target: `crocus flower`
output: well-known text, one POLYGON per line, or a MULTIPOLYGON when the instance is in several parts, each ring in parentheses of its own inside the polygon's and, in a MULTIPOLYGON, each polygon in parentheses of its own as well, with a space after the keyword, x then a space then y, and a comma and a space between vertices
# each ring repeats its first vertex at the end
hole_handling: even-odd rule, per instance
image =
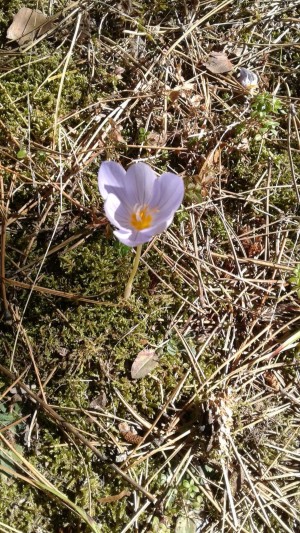
POLYGON ((244 88, 249 89, 247 90, 256 89, 258 86, 258 77, 256 73, 248 69, 241 67, 238 76, 238 80, 244 88))
POLYGON ((182 201, 184 193, 184 187, 182 179, 178 175, 168 172, 164 173, 158 178, 149 165, 141 162, 131 165, 126 172, 120 164, 111 161, 101 163, 98 175, 99 190, 105 202, 104 207, 106 215, 111 224, 117 228, 114 233, 118 240, 127 246, 134 247, 149 241, 152 237, 164 231, 171 223, 175 213, 182 201))

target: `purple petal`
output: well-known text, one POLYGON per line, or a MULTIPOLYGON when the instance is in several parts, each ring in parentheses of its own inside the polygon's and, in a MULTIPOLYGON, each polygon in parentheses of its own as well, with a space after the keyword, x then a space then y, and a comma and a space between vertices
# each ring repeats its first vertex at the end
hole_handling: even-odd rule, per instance
POLYGON ((174 212, 172 215, 167 218, 162 216, 161 217, 159 213, 156 217, 155 224, 151 228, 153 235, 156 235, 161 233, 165 231, 172 222, 174 217, 174 212))
POLYGON ((108 194, 104 204, 104 208, 106 216, 111 223, 115 226, 119 228, 128 228, 129 224, 130 214, 127 208, 127 204, 122 202, 115 194, 108 194))
POLYGON ((158 178, 154 184, 153 195, 150 202, 149 207, 157 208, 158 212, 156 216, 155 223, 159 223, 172 217, 175 212, 179 207, 183 199, 184 193, 184 184, 182 179, 177 175, 170 173, 164 173, 158 178))
POLYGON ((136 246, 128 243, 130 240, 130 238, 132 233, 130 230, 120 229, 121 230, 116 230, 113 232, 114 234, 120 242, 128 246, 136 246))
POLYGON ((149 165, 141 162, 131 165, 127 172, 126 177, 126 182, 125 184, 127 196, 133 206, 136 205, 141 205, 148 204, 152 196, 153 191, 153 187, 157 179, 156 175, 149 165))
POLYGON ((239 82, 245 87, 253 86, 254 87, 258 85, 258 77, 256 73, 252 71, 242 67, 241 66, 240 71, 238 77, 239 82))
POLYGON ((115 162, 111 161, 107 161, 102 163, 99 169, 98 176, 98 182, 100 193, 105 201, 109 193, 113 193, 117 194, 123 190, 125 182, 126 172, 121 165, 115 162))
POLYGON ((153 231, 150 229, 146 230, 140 231, 134 231, 118 230, 114 231, 114 235, 118 238, 119 241, 126 245, 130 247, 134 247, 138 245, 143 244, 151 240, 151 239, 154 235, 153 231))
POLYGON ((143 244, 150 241, 154 236, 164 232, 169 225, 173 219, 173 215, 170 219, 156 225, 150 228, 143 230, 139 231, 133 230, 134 231, 128 230, 123 229, 114 231, 115 236, 124 244, 131 247, 134 247, 140 244, 143 244))

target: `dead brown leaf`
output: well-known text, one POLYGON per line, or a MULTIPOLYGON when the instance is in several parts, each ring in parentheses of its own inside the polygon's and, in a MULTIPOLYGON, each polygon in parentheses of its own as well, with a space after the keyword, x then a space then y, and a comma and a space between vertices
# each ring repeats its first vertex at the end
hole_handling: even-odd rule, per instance
POLYGON ((105 391, 101 391, 90 403, 90 408, 93 409, 103 409, 106 407, 107 403, 107 397, 105 391))
POLYGON ((183 97, 186 98, 191 92, 195 91, 196 86, 192 83, 187 82, 182 85, 176 87, 169 91, 169 97, 172 102, 176 101, 179 97, 183 97))
POLYGON ((40 12, 26 7, 22 7, 13 18, 13 21, 7 31, 7 39, 17 41, 19 45, 22 45, 33 40, 46 32, 54 26, 47 16, 40 12))
POLYGON ((144 377, 148 374, 157 366, 158 362, 158 356, 154 350, 146 350, 148 349, 140 351, 131 367, 131 377, 134 379, 139 379, 144 377))
POLYGON ((121 133, 122 127, 115 121, 111 118, 110 117, 109 122, 111 126, 111 130, 109 133, 109 135, 110 139, 116 142, 124 143, 126 142, 121 133))
POLYGON ((281 391, 280 390, 280 384, 274 373, 270 370, 271 371, 265 371, 264 376, 266 384, 271 388, 277 392, 281 391))
POLYGON ((219 74, 228 72, 232 70, 233 70, 234 66, 225 53, 221 52, 212 52, 209 56, 208 61, 204 63, 204 64, 209 71, 215 74, 219 74))

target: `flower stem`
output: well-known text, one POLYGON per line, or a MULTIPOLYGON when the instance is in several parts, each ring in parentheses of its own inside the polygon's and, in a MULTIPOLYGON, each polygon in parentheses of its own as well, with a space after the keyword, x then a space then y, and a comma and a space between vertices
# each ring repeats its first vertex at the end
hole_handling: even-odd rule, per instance
POLYGON ((142 245, 138 245, 136 249, 136 253, 131 273, 129 279, 125 288, 124 297, 125 300, 128 300, 130 297, 132 289, 132 284, 137 271, 141 255, 142 245))

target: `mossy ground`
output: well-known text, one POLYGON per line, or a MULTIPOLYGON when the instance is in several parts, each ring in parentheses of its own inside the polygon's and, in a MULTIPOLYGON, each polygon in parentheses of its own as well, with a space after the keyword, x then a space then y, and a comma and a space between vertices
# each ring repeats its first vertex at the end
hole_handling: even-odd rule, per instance
POLYGON ((57 32, 21 48, 6 40, 6 30, 23 2, 10 0, 0 10, 0 142, 1 158, 2 274, 10 283, 2 283, 3 323, 0 340, 1 364, 12 370, 37 393, 40 379, 48 403, 107 456, 107 461, 100 461, 70 433, 58 426, 18 388, 16 397, 8 389, 12 383, 1 373, 0 426, 14 425, 2 434, 28 462, 23 464, 9 451, 11 474, 5 473, 7 443, 0 441, 0 529, 35 533, 91 531, 87 516, 80 516, 59 498, 50 497, 46 489, 31 486, 38 472, 95 521, 100 532, 123 531, 131 519, 130 531, 173 532, 180 517, 190 517, 202 531, 297 531, 299 518, 297 469, 299 434, 298 348, 289 340, 299 330, 299 278, 293 273, 299 260, 299 205, 294 181, 299 175, 299 122, 294 112, 299 98, 295 69, 298 62, 296 8, 285 2, 275 8, 272 2, 206 2, 204 10, 198 1, 50 2, 27 1, 26 6, 56 16, 57 32), (169 230, 146 247, 129 303, 121 299, 134 254, 114 240, 97 187, 97 173, 100 161, 113 158, 125 166, 141 157, 158 172, 169 170, 182 174, 186 187, 185 201, 169 230), (136 355, 145 348, 155 348, 160 357, 158 367, 144 379, 132 380, 130 370, 136 355), (125 449, 133 455, 120 467, 159 500, 137 513, 147 500, 109 467, 125 449), (233 73, 216 75, 203 67, 209 52, 226 51, 234 65, 233 73), (134 425, 141 436, 154 424, 143 448, 136 451, 119 432, 118 423, 125 420, 134 425), (260 74, 259 94, 249 95, 235 79, 239 64, 260 74), (101 396, 98 410, 93 402, 101 396))

